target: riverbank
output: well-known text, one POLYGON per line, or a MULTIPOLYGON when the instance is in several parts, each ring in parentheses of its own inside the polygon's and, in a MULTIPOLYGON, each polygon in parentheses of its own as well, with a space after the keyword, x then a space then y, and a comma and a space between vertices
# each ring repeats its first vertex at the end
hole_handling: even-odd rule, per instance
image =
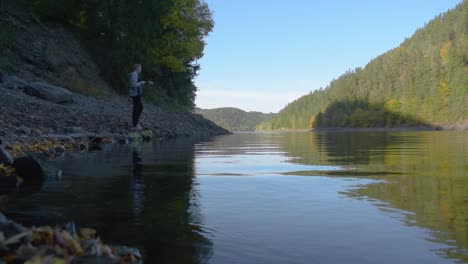
POLYGON ((308 130, 310 132, 361 132, 359 131, 366 132, 385 132, 387 131, 392 132, 415 131, 468 131, 468 121, 467 123, 450 125, 438 124, 427 126, 419 126, 397 127, 352 127, 354 128, 349 127, 319 128, 308 130))
MULTIPOLYGON (((115 92, 118 88, 109 86, 109 80, 102 77, 100 69, 93 56, 85 46, 66 26, 56 23, 39 21, 37 15, 26 7, 16 2, 7 2, 4 9, 0 10, 3 18, 0 22, 2 28, 0 46, 0 137, 7 146, 38 144, 52 140, 69 141, 88 141, 96 138, 114 141, 124 139, 129 135, 132 106, 128 96, 122 96, 115 92)), ((144 109, 141 119, 141 126, 152 131, 155 138, 165 138, 203 134, 215 135, 229 133, 199 115, 190 112, 176 111, 144 102, 144 109)))
MULTIPOLYGON (((0 132, 0 136, 3 140, 5 145, 28 145, 52 140, 69 141, 79 139, 105 138, 114 141, 126 139, 131 131, 131 112, 132 104, 127 98, 115 95, 109 95, 105 97, 94 97, 71 93, 71 99, 64 103, 56 103, 26 94, 23 87, 10 87, 0 84, 0 132)), ((145 102, 140 124, 146 129, 151 130, 155 138, 166 138, 202 134, 213 135, 230 133, 199 115, 188 112, 174 112, 145 102)))

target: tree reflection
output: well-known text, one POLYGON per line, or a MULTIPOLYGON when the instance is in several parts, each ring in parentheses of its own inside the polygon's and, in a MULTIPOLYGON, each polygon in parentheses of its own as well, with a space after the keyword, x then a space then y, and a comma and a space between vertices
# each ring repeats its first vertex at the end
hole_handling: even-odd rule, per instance
POLYGON ((146 263, 206 263, 212 253, 212 244, 199 227, 203 226, 197 201, 198 197, 194 184, 194 144, 199 141, 195 138, 190 138, 149 143, 143 143, 131 145, 108 145, 101 151, 74 155, 50 162, 51 166, 61 168, 63 172, 62 182, 47 182, 40 195, 15 197, 13 202, 7 203, 1 208, 6 215, 28 226, 62 224, 73 219, 80 226, 92 227, 97 230, 105 243, 134 246, 139 248, 144 256, 146 263))
POLYGON ((286 135, 282 141, 288 156, 299 157, 291 162, 314 165, 318 164, 344 166, 343 170, 324 172, 307 172, 303 175, 322 175, 377 178, 386 180, 373 183, 352 191, 347 194, 353 197, 376 199, 386 202, 388 204, 375 203, 385 210, 388 206, 414 213, 406 216, 405 224, 421 226, 432 230, 431 240, 448 245, 447 249, 441 249, 439 253, 447 257, 468 261, 468 168, 466 162, 468 158, 468 139, 466 132, 322 132, 318 133, 301 133, 286 135))
POLYGON ((199 212, 196 201, 197 197, 194 187, 194 152, 193 145, 198 141, 187 138, 188 139, 170 140, 155 143, 149 154, 146 150, 143 164, 140 173, 145 182, 144 209, 142 213, 142 228, 147 257, 147 263, 205 263, 211 255, 211 242, 197 228, 201 225, 199 212))

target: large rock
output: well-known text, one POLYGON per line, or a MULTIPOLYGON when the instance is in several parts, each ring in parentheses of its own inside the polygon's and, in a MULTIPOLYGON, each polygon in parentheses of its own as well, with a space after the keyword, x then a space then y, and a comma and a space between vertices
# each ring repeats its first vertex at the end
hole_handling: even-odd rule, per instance
POLYGON ((39 82, 30 83, 23 88, 25 93, 29 95, 34 96, 50 101, 57 103, 64 103, 73 101, 73 95, 71 92, 64 88, 43 83, 39 82))
POLYGON ((27 185, 31 184, 36 185, 40 185, 45 181, 46 176, 42 168, 38 162, 34 157, 30 156, 25 156, 23 157, 15 158, 14 161, 13 166, 17 175, 23 179, 23 185, 27 185))

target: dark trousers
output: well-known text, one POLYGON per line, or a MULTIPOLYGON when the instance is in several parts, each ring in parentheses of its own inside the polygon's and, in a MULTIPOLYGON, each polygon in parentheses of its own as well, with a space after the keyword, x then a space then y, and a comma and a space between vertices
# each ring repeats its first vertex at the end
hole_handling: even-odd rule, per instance
POLYGON ((141 101, 141 96, 132 96, 133 106, 132 120, 133 126, 137 126, 139 121, 140 116, 143 110, 143 105, 141 101))

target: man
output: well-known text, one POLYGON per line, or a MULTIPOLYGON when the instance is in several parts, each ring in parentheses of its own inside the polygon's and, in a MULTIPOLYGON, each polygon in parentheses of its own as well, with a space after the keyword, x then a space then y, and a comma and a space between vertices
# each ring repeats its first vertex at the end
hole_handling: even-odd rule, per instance
MULTIPOLYGON (((139 119, 141 114, 143 110, 142 99, 142 86, 148 82, 144 81, 138 81, 138 75, 142 72, 142 68, 141 64, 136 64, 135 63, 133 72, 130 73, 130 97, 132 98, 133 104, 132 122, 133 128, 137 130, 141 130, 143 128, 137 123, 139 123, 139 119)), ((150 80, 148 84, 153 84, 150 80)))

